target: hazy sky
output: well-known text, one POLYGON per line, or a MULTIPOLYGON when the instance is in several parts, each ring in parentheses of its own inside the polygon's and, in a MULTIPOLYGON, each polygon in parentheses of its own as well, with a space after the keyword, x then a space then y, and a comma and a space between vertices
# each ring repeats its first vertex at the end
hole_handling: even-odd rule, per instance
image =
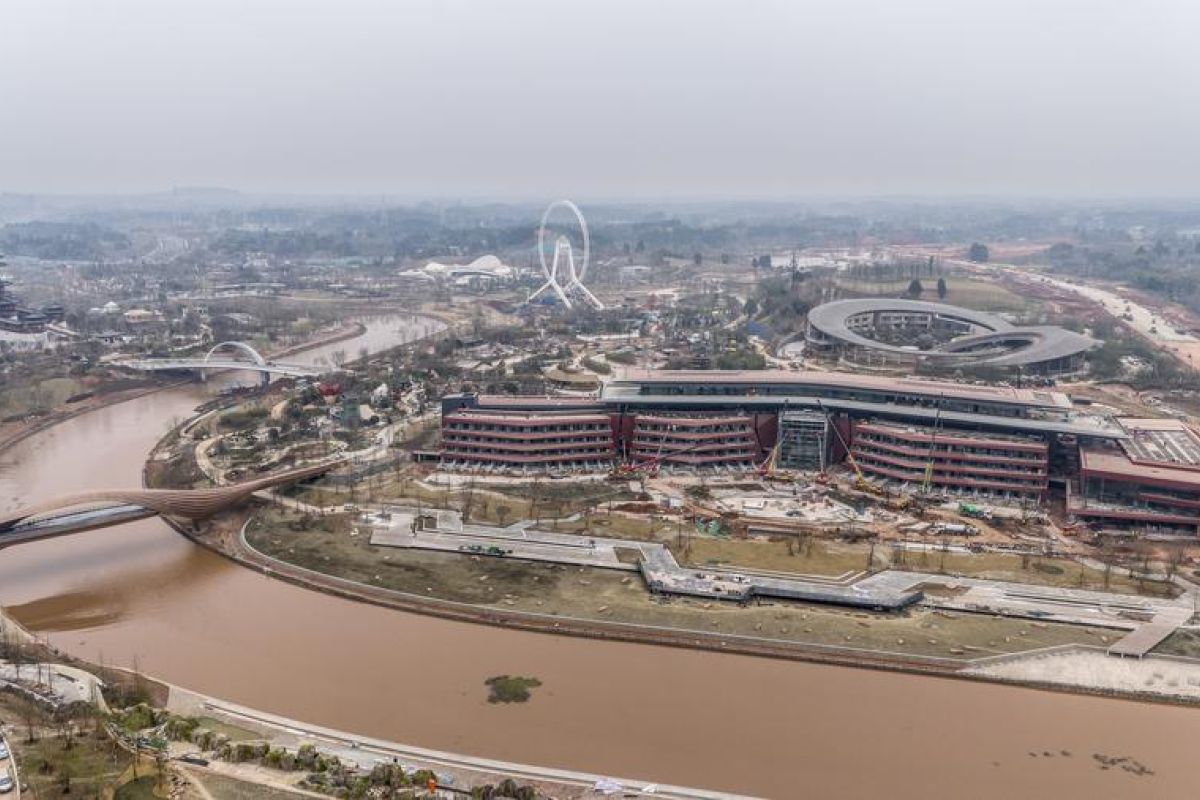
POLYGON ((218 186, 265 192, 388 194, 394 197, 751 197, 907 194, 1200 195, 1200 2, 1193 0, 459 0, 0 0, 0 191, 85 192, 162 190, 175 186, 218 186))

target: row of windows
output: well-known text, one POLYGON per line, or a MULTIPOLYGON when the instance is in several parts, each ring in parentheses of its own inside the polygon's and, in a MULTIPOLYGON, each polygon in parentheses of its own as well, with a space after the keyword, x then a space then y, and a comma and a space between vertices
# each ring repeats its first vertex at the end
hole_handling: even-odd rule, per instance
POLYGON ((540 432, 563 432, 610 431, 609 423, 590 423, 553 425, 549 424, 533 423, 524 426, 518 425, 507 425, 495 423, 466 423, 455 420, 447 420, 446 431, 475 431, 486 432, 490 431, 519 433, 540 432))
POLYGON ((1014 464, 1010 463, 959 461, 950 461, 950 459, 906 458, 882 447, 859 443, 853 446, 854 454, 865 453, 908 468, 924 470, 930 462, 934 463, 934 469, 943 469, 949 471, 980 471, 980 473, 990 473, 1014 475, 1045 475, 1048 464, 1041 462, 1014 464))
POLYGON ((645 425, 639 422, 636 426, 636 431, 640 434, 644 432, 657 433, 684 434, 709 433, 750 433, 752 429, 748 423, 742 424, 734 424, 682 426, 664 425, 651 424, 645 425))
POLYGON ((868 444, 895 452, 927 458, 954 458, 958 456, 971 456, 995 459, 1003 463, 1018 462, 1028 462, 1036 464, 1044 464, 1048 460, 1046 451, 1039 452, 972 446, 961 446, 934 443, 932 447, 927 444, 867 433, 856 436, 856 443, 868 444))
POLYGON ((446 450, 443 454, 446 458, 468 457, 474 455, 488 455, 518 459, 549 459, 562 456, 577 457, 593 456, 603 458, 610 458, 613 451, 609 448, 581 448, 546 450, 541 450, 526 455, 509 451, 483 447, 454 447, 446 450))
MULTIPOLYGON (((1012 489, 1040 490, 1044 488, 1045 480, 1026 481, 1002 476, 959 474, 948 474, 940 472, 935 468, 930 478, 933 483, 948 485, 977 485, 991 487, 1000 487, 1012 489)), ((861 458, 857 458, 859 466, 865 471, 874 472, 914 482, 922 482, 925 478, 925 470, 908 469, 884 462, 877 462, 865 453, 861 458)))
POLYGON ((443 440, 447 442, 491 442, 502 443, 523 442, 539 446, 558 444, 586 443, 590 442, 601 443, 612 442, 612 437, 608 432, 579 434, 570 436, 525 434, 524 436, 518 435, 501 436, 492 431, 478 434, 470 432, 448 431, 443 436, 443 440))

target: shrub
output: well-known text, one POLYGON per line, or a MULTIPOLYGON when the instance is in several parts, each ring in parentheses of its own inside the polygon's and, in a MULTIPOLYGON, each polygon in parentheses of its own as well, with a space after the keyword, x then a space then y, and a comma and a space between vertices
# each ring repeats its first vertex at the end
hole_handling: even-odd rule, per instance
POLYGON ((535 688, 541 685, 541 681, 535 678, 503 675, 490 678, 485 681, 490 690, 488 703, 511 703, 526 702, 530 697, 530 689, 535 688))

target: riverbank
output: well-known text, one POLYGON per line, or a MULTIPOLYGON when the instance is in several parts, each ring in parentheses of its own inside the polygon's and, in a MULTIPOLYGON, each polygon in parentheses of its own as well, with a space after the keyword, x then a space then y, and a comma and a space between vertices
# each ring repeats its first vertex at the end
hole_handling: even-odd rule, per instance
POLYGON ((17 426, 11 431, 0 434, 0 455, 28 438, 69 420, 154 393, 186 384, 189 380, 176 380, 165 383, 96 396, 72 406, 54 409, 46 415, 17 426))
MULTIPOLYGON (((1097 800, 1132 796, 1185 797, 1194 785, 1195 765, 1186 742, 1197 718, 1191 709, 1103 700, 981 682, 925 680, 880 670, 848 670, 783 660, 533 634, 496 626, 463 624, 339 599, 266 577, 201 549, 155 518, 84 536, 49 540, 5 551, 0 561, 0 604, 56 647, 91 661, 132 666, 215 697, 333 728, 448 751, 767 796, 869 797, 884 793, 899 800, 946 796, 965 787, 976 798, 1091 796, 1097 800), (489 705, 484 680, 505 674, 536 677, 543 683, 525 705, 489 705), (1156 776, 1140 779, 1096 767, 1091 754, 1128 755, 1152 766, 1156 776), (1077 758, 1033 759, 1028 752, 1070 750, 1077 758)), ((172 419, 183 419, 208 391, 196 383, 75 420, 18 448, 0 467, 0 494, 37 501, 95 486, 97 475, 119 485, 133 485, 149 452, 172 419)), ((411 321, 387 320, 371 327, 372 350, 420 327, 411 321)))
MULTIPOLYGON (((403 612, 507 629, 612 642, 653 645, 924 676, 1009 685, 1045 691, 1187 707, 1200 707, 1200 698, 1189 693, 1176 695, 1147 691, 1137 685, 1090 685, 1047 678, 1037 670, 979 668, 995 658, 960 659, 914 656, 830 645, 772 640, 704 631, 536 614, 474 605, 386 589, 293 565, 257 551, 245 541, 244 530, 250 516, 242 515, 238 524, 229 519, 212 531, 199 534, 168 519, 174 530, 194 543, 256 572, 309 590, 403 612)), ((1037 660, 1046 652, 1061 654, 1070 647, 1056 646, 1012 654, 1003 658, 1008 665, 1037 660)), ((1200 679, 1200 661, 1172 658, 1172 664, 1189 664, 1200 679)), ((1079 645, 1076 650, 1090 659, 1095 649, 1079 645)), ((1146 658, 1145 664, 1155 663, 1155 658, 1146 658)))
POLYGON ((362 335, 366 330, 366 326, 361 321, 340 326, 340 329, 325 336, 264 354, 268 359, 277 359, 282 358, 316 348, 332 344, 362 335))
MULTIPOLYGON (((133 389, 97 395, 72 406, 53 409, 47 415, 17 426, 13 430, 0 433, 0 454, 30 437, 71 419, 115 405, 137 399, 146 395, 187 384, 191 380, 181 379, 133 389)), ((367 329, 362 323, 357 322, 341 326, 337 330, 321 337, 265 354, 267 358, 277 359, 359 336, 367 329)))
MULTIPOLYGON (((175 714, 212 720, 234 728, 248 729, 255 740, 266 740, 273 746, 294 750, 307 743, 317 745, 321 751, 368 772, 379 762, 403 763, 406 768, 435 771, 442 780, 455 787, 493 786, 507 779, 533 784, 544 796, 572 800, 583 800, 604 795, 594 789, 600 782, 611 782, 636 795, 649 788, 652 795, 670 800, 739 800, 750 796, 661 784, 642 779, 622 778, 480 757, 420 747, 342 731, 240 705, 120 668, 104 667, 64 654, 40 640, 0 607, 0 638, 24 645, 22 660, 57 665, 64 671, 61 681, 70 688, 100 678, 103 691, 118 690, 121 706, 146 702, 175 714), (131 687, 139 687, 147 695, 131 695, 131 687)), ((221 762, 206 768, 257 785, 278 787, 289 774, 221 762)), ((82 694, 99 702, 103 711, 108 712, 103 693, 92 689, 82 694)), ((185 746, 176 756, 196 750, 185 746)), ((5 677, 0 669, 0 685, 5 677)))

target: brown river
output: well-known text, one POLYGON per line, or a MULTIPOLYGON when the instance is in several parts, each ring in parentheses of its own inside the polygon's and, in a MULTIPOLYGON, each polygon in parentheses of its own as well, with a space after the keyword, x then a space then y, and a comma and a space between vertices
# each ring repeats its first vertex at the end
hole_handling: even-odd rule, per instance
MULTIPOLYGON (((509 631, 404 613, 346 601, 263 577, 195 546, 156 519, 0 550, 0 602, 20 621, 66 651, 91 660, 133 666, 175 684, 296 719, 417 745, 482 756, 778 798, 1032 798, 1196 797, 1200 792, 1200 710, 1077 696, 979 683, 509 631), (488 705, 483 679, 503 673, 537 676, 544 684, 524 706, 488 705), (1155 771, 1143 777, 1097 765, 1094 754, 1132 757, 1155 771)), ((174 420, 183 419, 225 379, 160 392, 69 420, 0 455, 0 509, 82 489, 139 486, 143 458, 174 420)), ((337 350, 382 349, 430 324, 407 316, 371 319, 365 336, 289 358, 310 361, 337 350)))

